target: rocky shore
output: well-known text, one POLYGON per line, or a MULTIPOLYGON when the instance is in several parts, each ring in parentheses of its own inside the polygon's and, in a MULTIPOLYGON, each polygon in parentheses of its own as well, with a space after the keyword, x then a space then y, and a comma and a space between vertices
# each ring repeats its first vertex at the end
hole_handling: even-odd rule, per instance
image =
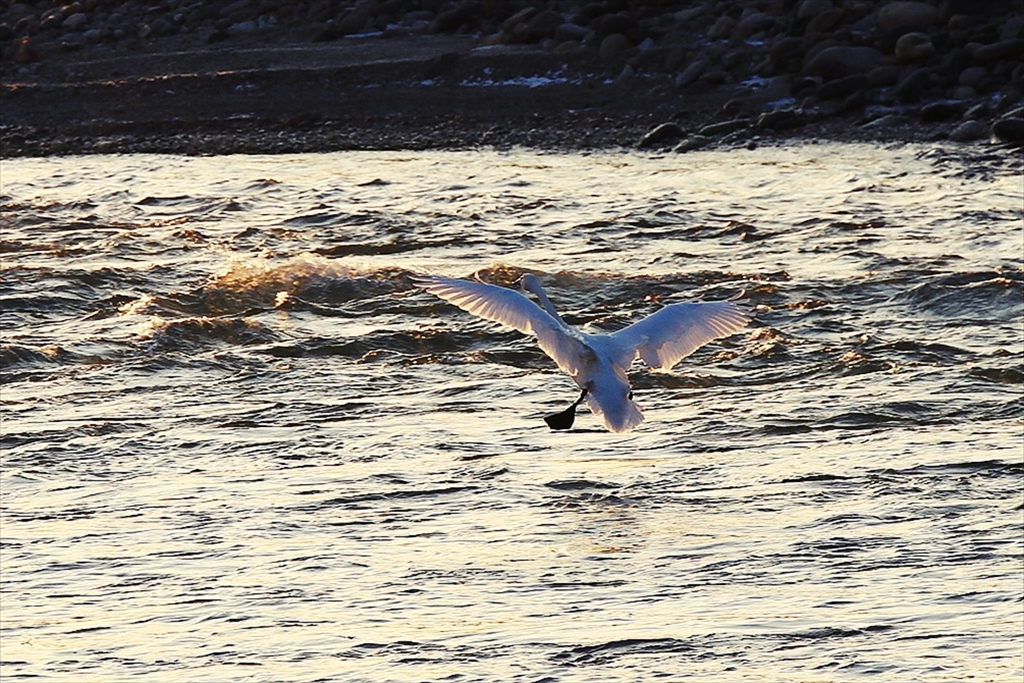
POLYGON ((482 145, 580 149, 635 146, 685 151, 713 145, 752 145, 792 137, 891 141, 946 140, 1018 146, 1024 141, 1024 3, 1020 0, 965 0, 870 2, 859 0, 762 0, 758 1, 578 0, 284 0, 4 2, 0 2, 0 153, 5 156, 142 151, 202 154, 380 149, 462 148, 482 145))

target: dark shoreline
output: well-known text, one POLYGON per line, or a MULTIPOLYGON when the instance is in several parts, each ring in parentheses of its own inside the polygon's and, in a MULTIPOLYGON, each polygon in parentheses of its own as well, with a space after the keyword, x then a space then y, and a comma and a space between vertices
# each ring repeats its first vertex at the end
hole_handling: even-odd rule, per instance
MULTIPOLYGON (((200 23, 192 33, 68 46, 63 27, 12 38, 0 70, 0 157, 146 152, 187 154, 276 153, 353 150, 452 149, 520 146, 556 150, 585 150, 643 146, 681 151, 712 146, 754 146, 788 140, 1001 143, 1017 145, 1024 139, 1020 58, 995 60, 975 69, 989 75, 976 92, 942 75, 939 65, 899 64, 889 56, 869 74, 837 72, 818 76, 811 51, 805 61, 773 66, 771 49, 759 68, 752 65, 758 54, 735 35, 708 43, 721 21, 708 28, 699 23, 691 33, 658 34, 656 21, 649 32, 665 45, 640 32, 623 39, 621 53, 610 56, 592 29, 589 39, 553 46, 553 39, 524 42, 430 32, 419 35, 364 34, 318 41, 323 26, 298 23, 289 29, 233 32, 224 24, 240 16, 208 24, 217 34, 202 34, 200 23), (904 81, 874 86, 868 79, 887 63, 911 79, 927 71, 920 93, 899 91, 904 81), (740 52, 748 62, 717 70, 708 62, 700 76, 689 81, 687 59, 705 59, 709 43, 714 54, 736 45, 734 52, 720 55, 724 65, 740 52), (25 44, 32 46, 31 61, 23 55, 25 44), (643 137, 664 123, 656 135, 643 137)), ((800 4, 777 2, 778 45, 790 39, 783 30, 801 33, 800 4)), ((930 30, 935 42, 968 54, 948 40, 949 29, 938 24, 930 30)), ((972 37, 992 37, 994 22, 978 20, 972 37)), ((1024 12, 1008 2, 1008 20, 1016 21, 1024 12)), ((666 23, 693 8, 664 14, 666 23)), ((101 17, 104 3, 92 2, 96 14, 101 17)), ((629 11, 609 15, 626 22, 629 11)), ((839 44, 831 35, 813 38, 839 44)), ((17 25, 30 32, 24 16, 17 25)), ((255 3, 231 5, 256 9, 255 3)), ((685 8, 697 3, 668 3, 685 8)), ((879 33, 877 45, 890 39, 879 33)))

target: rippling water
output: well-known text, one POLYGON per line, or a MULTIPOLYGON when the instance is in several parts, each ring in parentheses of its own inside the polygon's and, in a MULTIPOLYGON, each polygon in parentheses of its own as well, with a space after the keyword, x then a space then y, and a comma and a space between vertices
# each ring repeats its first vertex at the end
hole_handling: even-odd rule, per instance
POLYGON ((2 179, 2 676, 60 681, 828 681, 867 678, 889 681, 1019 681, 1024 673, 1024 504, 1024 218, 1020 161, 941 148, 809 145, 685 154, 387 153, 201 158, 138 156, 4 160, 2 179), (745 332, 709 345, 664 376, 635 367, 631 378, 648 421, 629 435, 610 435, 583 409, 572 433, 550 433, 540 418, 565 407, 578 392, 528 338, 467 315, 411 286, 410 272, 429 271, 511 284, 526 269, 538 274, 569 323, 617 329, 668 302, 744 296, 756 319, 745 332))

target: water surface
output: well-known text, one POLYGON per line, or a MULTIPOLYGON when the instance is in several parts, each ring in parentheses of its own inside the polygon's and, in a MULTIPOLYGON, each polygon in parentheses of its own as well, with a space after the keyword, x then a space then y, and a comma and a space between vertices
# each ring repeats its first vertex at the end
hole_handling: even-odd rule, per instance
POLYGON ((807 145, 678 155, 505 152, 352 153, 266 157, 99 156, 2 162, 2 457, 0 670, 5 680, 102 681, 837 681, 1019 681, 1024 673, 1024 495, 1024 216, 1020 162, 1004 156, 938 146, 807 145), (572 433, 550 433, 541 418, 568 405, 577 391, 527 337, 469 316, 411 286, 410 272, 429 271, 509 285, 526 270, 537 273, 569 323, 615 330, 670 302, 742 297, 756 319, 745 332, 709 345, 665 375, 636 366, 630 378, 648 421, 629 435, 611 435, 583 408, 572 433))

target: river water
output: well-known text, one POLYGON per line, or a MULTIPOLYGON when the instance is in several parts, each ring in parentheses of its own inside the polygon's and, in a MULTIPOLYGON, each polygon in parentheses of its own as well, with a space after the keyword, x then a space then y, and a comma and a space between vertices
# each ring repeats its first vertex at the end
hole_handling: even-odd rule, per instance
POLYGON ((524 681, 1020 681, 1024 673, 1024 194, 1020 160, 1005 152, 937 146, 803 145, 666 155, 619 152, 585 154, 483 151, 216 157, 127 156, 3 160, 2 172, 2 465, 0 675, 10 681, 524 681), (525 271, 536 272, 568 323, 616 329, 670 302, 741 298, 755 318, 747 330, 702 348, 666 375, 635 367, 630 379, 647 420, 630 434, 612 435, 583 407, 572 432, 550 432, 541 419, 576 398, 575 385, 522 334, 476 319, 410 285, 411 272, 433 272, 509 285, 525 271))

